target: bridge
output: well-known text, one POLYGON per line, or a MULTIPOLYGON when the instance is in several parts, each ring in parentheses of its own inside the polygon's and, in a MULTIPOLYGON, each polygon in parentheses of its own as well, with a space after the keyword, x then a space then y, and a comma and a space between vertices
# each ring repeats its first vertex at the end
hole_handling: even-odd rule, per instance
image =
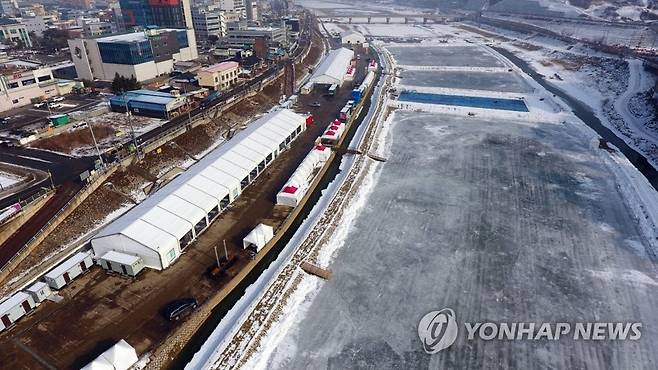
POLYGON ((352 17, 340 16, 324 17, 320 18, 321 22, 332 23, 361 24, 443 24, 457 19, 453 17, 442 15, 423 15, 400 15, 378 16, 370 16, 352 17))

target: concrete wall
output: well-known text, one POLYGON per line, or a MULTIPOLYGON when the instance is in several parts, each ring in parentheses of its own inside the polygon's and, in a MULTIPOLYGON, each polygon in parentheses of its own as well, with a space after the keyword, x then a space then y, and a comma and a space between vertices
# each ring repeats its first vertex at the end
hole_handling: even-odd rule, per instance
POLYGON ((10 221, 0 227, 0 244, 2 244, 15 232, 33 216, 36 212, 40 210, 47 201, 53 196, 54 192, 49 192, 49 193, 41 197, 23 208, 23 210, 10 221))

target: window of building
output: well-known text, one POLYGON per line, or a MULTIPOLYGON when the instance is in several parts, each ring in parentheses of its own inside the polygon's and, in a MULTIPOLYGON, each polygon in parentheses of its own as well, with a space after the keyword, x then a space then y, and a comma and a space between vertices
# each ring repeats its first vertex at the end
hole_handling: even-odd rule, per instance
POLYGON ((23 86, 26 86, 36 83, 35 79, 31 78, 33 79, 29 79, 23 80, 21 81, 23 86))
POLYGON ((44 76, 38 77, 38 81, 41 82, 47 81, 52 79, 50 75, 46 75, 44 76))
POLYGON ((19 83, 17 82, 12 82, 8 84, 8 87, 11 89, 19 87, 19 83))

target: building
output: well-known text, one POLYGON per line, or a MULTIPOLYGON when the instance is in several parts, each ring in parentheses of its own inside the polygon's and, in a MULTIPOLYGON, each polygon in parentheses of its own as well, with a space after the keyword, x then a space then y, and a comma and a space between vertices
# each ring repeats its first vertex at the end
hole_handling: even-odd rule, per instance
POLYGON ((38 304, 44 301, 53 294, 49 286, 44 282, 39 281, 33 284, 29 287, 25 289, 25 292, 29 294, 32 298, 36 304, 38 304))
POLYGON ((13 17, 19 14, 18 7, 16 0, 0 0, 0 15, 4 17, 13 17))
POLYGON ((227 26, 225 12, 216 7, 198 7, 193 9, 192 14, 193 26, 197 37, 202 40, 207 40, 212 37, 214 37, 218 39, 222 37, 226 34, 227 26))
POLYGON ((7 45, 15 44, 16 43, 28 47, 32 47, 32 43, 29 37, 27 29, 25 25, 13 19, 1 17, 0 20, 0 43, 7 45))
POLYGON ((245 1, 246 15, 246 19, 251 21, 255 21, 259 20, 258 0, 247 0, 245 1))
POLYGON ((4 111, 31 104, 33 99, 39 100, 56 96, 61 95, 58 86, 58 81, 53 76, 50 68, 41 66, 20 68, 10 64, 5 64, 3 69, 0 69, 0 111, 4 111))
POLYGON ((112 25, 107 22, 85 22, 83 28, 83 34, 87 37, 95 37, 110 34, 112 33, 112 25))
POLYGON ((225 11, 234 13, 238 15, 240 19, 246 18, 247 14, 245 3, 245 0, 219 0, 218 3, 220 9, 225 11))
POLYGON ((53 289, 58 290, 69 284, 72 280, 81 275, 94 265, 91 254, 84 252, 79 252, 68 259, 56 267, 45 275, 44 276, 44 281, 53 289))
POLYGON ((19 292, 0 303, 0 332, 1 332, 13 326, 19 319, 33 311, 36 306, 34 301, 31 296, 24 292, 19 292))
POLYGON ((113 272, 134 277, 142 271, 144 267, 144 262, 141 257, 127 254, 115 251, 109 251, 97 260, 103 269, 113 272))
POLYGON ((349 32, 343 33, 341 36, 341 43, 344 45, 362 45, 366 43, 366 39, 364 35, 360 33, 351 31, 349 32))
POLYGON ((306 118, 287 109, 279 109, 266 114, 235 135, 232 139, 215 149, 159 190, 100 231, 91 241, 95 254, 101 256, 112 250, 142 257, 147 267, 160 270, 168 267, 178 259, 182 253, 216 217, 238 198, 242 191, 250 184, 306 129, 306 118))
MULTIPOLYGON (((326 145, 318 144, 309 153, 304 159, 277 195, 277 205, 295 207, 300 204, 307 192, 317 172, 316 170, 324 165, 330 159, 331 151, 326 145)), ((330 124, 329 128, 333 127, 330 124)))
POLYGON ((205 87, 211 88, 215 90, 222 91, 227 90, 237 83, 239 72, 239 63, 232 61, 216 64, 199 70, 197 74, 199 78, 199 85, 205 87))
POLYGON ((228 45, 239 46, 247 46, 252 47, 260 37, 270 47, 284 47, 288 45, 286 28, 280 27, 273 27, 269 26, 265 27, 248 26, 246 22, 240 22, 238 23, 229 24, 226 36, 223 40, 224 43, 228 45))
POLYGON ((123 18, 123 26, 127 29, 150 27, 156 26, 162 28, 185 29, 187 33, 187 40, 193 59, 198 58, 195 31, 194 33, 192 14, 190 4, 190 0, 120 0, 121 14, 123 18))
POLYGON ((346 47, 330 51, 322 62, 314 72, 309 81, 302 90, 307 92, 316 85, 331 85, 335 84, 340 87, 343 83, 348 70, 351 66, 351 62, 354 57, 354 52, 346 47))
POLYGON ((122 95, 113 96, 110 100, 110 106, 113 111, 118 112, 126 112, 126 106, 133 113, 138 115, 166 119, 176 116, 182 111, 186 103, 186 98, 173 96, 170 93, 147 90, 137 90, 133 91, 129 91, 122 95))
POLYGON ((188 61, 196 58, 195 50, 188 43, 188 33, 182 29, 154 29, 132 33, 115 35, 97 38, 80 38, 67 41, 78 77, 84 79, 112 80, 116 74, 126 77, 134 77, 139 81, 144 81, 160 76, 168 75, 174 68, 174 63, 181 61, 188 61))

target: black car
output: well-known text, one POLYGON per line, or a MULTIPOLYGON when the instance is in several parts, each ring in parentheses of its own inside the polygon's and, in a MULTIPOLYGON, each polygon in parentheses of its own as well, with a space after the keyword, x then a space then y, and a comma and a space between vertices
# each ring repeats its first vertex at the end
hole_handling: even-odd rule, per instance
POLYGON ((180 318, 185 316, 195 309, 197 308, 198 304, 197 300, 193 298, 183 298, 169 303, 165 307, 162 312, 165 318, 171 321, 178 321, 180 318))

